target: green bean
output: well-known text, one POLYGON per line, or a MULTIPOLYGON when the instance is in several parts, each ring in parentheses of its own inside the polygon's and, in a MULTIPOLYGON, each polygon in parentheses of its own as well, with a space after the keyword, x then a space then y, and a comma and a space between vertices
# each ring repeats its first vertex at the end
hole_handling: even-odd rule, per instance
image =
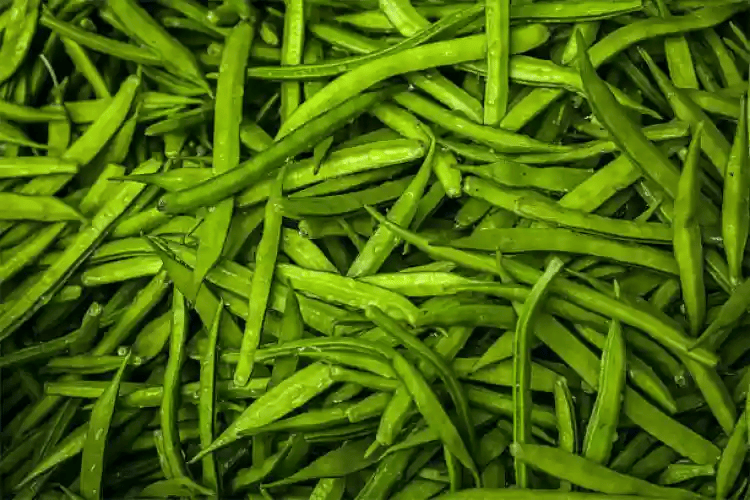
POLYGON ((325 156, 327 155, 333 144, 333 136, 325 139, 315 146, 313 150, 313 155, 312 160, 314 167, 314 171, 317 173, 325 156))
POLYGON ((265 211, 264 228, 263 235, 259 243, 258 256, 263 256, 263 261, 258 260, 251 284, 248 316, 241 345, 241 356, 234 373, 234 381, 239 386, 245 385, 250 377, 253 365, 255 353, 259 344, 261 332, 271 289, 271 284, 276 266, 276 261, 281 235, 282 216, 280 203, 282 194, 282 186, 287 168, 283 167, 279 173, 265 211))
POLYGON ((701 90, 689 89, 683 89, 683 92, 697 105, 703 110, 720 116, 725 118, 736 119, 740 119, 740 100, 730 97, 726 97, 719 94, 701 90))
MULTIPOLYGON (((637 424, 686 456, 690 456, 697 463, 714 463, 717 458, 717 450, 714 445, 702 438, 686 427, 682 426, 677 422, 668 418, 635 392, 627 388, 623 409, 625 414, 637 424), (688 441, 693 444, 689 447, 684 446, 688 441)), ((595 386, 597 378, 596 359, 581 342, 561 325, 550 318, 541 318, 545 328, 538 328, 536 332, 537 336, 563 359, 573 367, 589 385, 595 386)))
MULTIPOLYGON (((430 364, 444 382, 455 405, 464 431, 469 441, 469 446, 473 448, 473 430, 468 409, 468 404, 458 382, 449 366, 441 358, 419 341, 406 330, 381 311, 373 307, 366 310, 367 317, 389 335, 396 339, 410 350, 417 354, 422 361, 430 364)), ((471 465, 466 463, 462 456, 461 461, 471 470, 471 465)), ((413 392, 411 397, 416 398, 413 392)))
MULTIPOLYGON (((386 456, 390 453, 434 442, 438 441, 439 437, 435 431, 428 427, 423 427, 415 430, 398 443, 392 446, 385 451, 386 456)), ((490 413, 480 410, 473 409, 472 412, 472 421, 475 426, 482 426, 493 420, 494 416, 490 413)), ((496 453, 498 448, 488 449, 488 440, 483 439, 479 444, 478 459, 479 465, 492 459, 486 457, 496 453)), ((510 429, 505 427, 504 440, 506 448, 509 440, 510 429)), ((491 444, 496 444, 497 440, 493 440, 491 444)))
MULTIPOLYGON (((369 371, 381 378, 394 378, 395 376, 389 365, 378 358, 362 353, 352 353, 341 351, 332 350, 324 352, 308 351, 296 353, 299 356, 308 357, 325 360, 332 363, 344 365, 363 370, 369 371)), ((259 361, 264 361, 286 355, 288 350, 282 345, 277 348, 259 349, 258 354, 259 361)), ((236 364, 239 358, 238 352, 227 352, 222 357, 222 361, 236 364)), ((348 372, 342 371, 337 375, 345 376, 348 372)))
MULTIPOLYGON (((90 100, 68 101, 62 104, 62 110, 59 105, 51 105, 40 108, 37 112, 54 113, 59 121, 69 118, 74 124, 84 124, 94 122, 111 103, 111 99, 102 98, 90 100)), ((161 113, 165 110, 172 112, 176 108, 181 109, 188 106, 202 104, 201 100, 195 98, 158 92, 144 92, 140 94, 139 100, 142 110, 140 114, 134 114, 139 122, 161 117, 161 115, 155 115, 152 113, 161 113)))
MULTIPOLYGON (((658 89, 649 79, 639 66, 634 63, 633 59, 636 59, 632 53, 628 56, 619 58, 616 63, 648 100, 655 104, 657 108, 661 113, 668 114, 670 110, 669 105, 658 89)), ((665 41, 665 49, 668 41, 673 39, 668 37, 665 41)))
POLYGON ((16 0, 11 4, 8 23, 3 32, 2 44, 0 48, 0 60, 4 61, 4 66, 0 73, 0 82, 4 82, 13 76, 23 62, 30 48, 32 40, 36 30, 40 9, 40 0, 16 0))
POLYGON ((578 21, 585 20, 590 21, 609 17, 640 9, 642 7, 635 2, 629 1, 620 1, 611 3, 592 1, 579 3, 574 7, 563 4, 556 4, 553 2, 549 5, 519 5, 511 11, 511 18, 536 19, 552 22, 566 20, 572 18, 578 21))
POLYGON ((444 444, 449 450, 472 474, 477 485, 481 484, 475 464, 460 436, 434 394, 417 370, 410 365, 402 356, 396 354, 393 359, 394 369, 407 388, 420 412, 431 428, 435 428, 444 444))
MULTIPOLYGON (((123 396, 122 405, 126 407, 141 408, 158 407, 161 402, 164 388, 160 385, 129 383, 121 386, 121 392, 123 396)), ((51 394, 83 398, 98 398, 106 388, 106 384, 98 381, 77 382, 61 382, 49 383, 45 389, 51 394)), ((255 378, 248 387, 240 388, 232 385, 230 381, 222 381, 218 384, 218 392, 224 397, 232 399, 253 399, 264 393, 268 382, 268 377, 255 378)), ((182 396, 196 402, 199 398, 199 383, 191 383, 183 386, 181 390, 182 396)), ((113 360, 105 357, 102 361, 110 364, 113 360)))
POLYGON ((151 125, 144 131, 145 135, 150 136, 158 136, 177 131, 183 131, 199 124, 203 122, 205 116, 209 114, 213 107, 210 103, 206 105, 190 109, 185 111, 179 110, 167 110, 169 117, 151 125), (176 113, 173 111, 179 111, 176 113))
MULTIPOLYGON (((313 217, 301 219, 298 225, 301 235, 310 239, 319 239, 332 236, 347 236, 347 232, 341 224, 342 218, 331 219, 323 217, 319 218, 313 217)), ((344 222, 349 225, 355 234, 367 236, 372 235, 374 230, 373 226, 372 219, 366 216, 357 216, 344 219, 344 222)))
POLYGON ((578 437, 577 428, 575 420, 575 410, 572 397, 565 378, 559 376, 555 381, 553 389, 555 404, 555 412, 557 420, 559 443, 559 447, 565 451, 576 454, 578 447, 578 437))
MULTIPOLYGON (((284 18, 284 24, 281 60, 281 65, 297 65, 302 62, 304 39, 304 5, 303 0, 292 0, 286 4, 286 10, 284 18)), ((281 86, 281 118, 282 126, 300 105, 302 95, 300 84, 296 82, 284 82, 281 86)))
POLYGON ((22 195, 11 193, 0 193, 0 203, 4 207, 0 214, 0 220, 29 220, 45 222, 74 221, 81 221, 85 220, 82 215, 73 208, 56 198, 45 196, 22 195))
MULTIPOLYGON (((215 380, 217 339, 223 313, 223 304, 219 302, 209 329, 208 342, 201 365, 200 377, 199 408, 200 447, 207 447, 214 439, 216 409, 215 411, 216 395, 215 380)), ((218 473, 214 456, 208 454, 201 461, 203 481, 218 492, 219 485, 217 478, 218 473)))
MULTIPOLYGON (((299 307, 299 303, 293 290, 289 290, 286 301, 281 333, 279 340, 282 342, 296 340, 303 337, 303 321, 299 307)), ((294 373, 297 367, 297 360, 294 356, 290 358, 279 360, 274 364, 271 377, 271 386, 277 385, 283 380, 294 373)))
POLYGON ((514 443, 511 447, 511 451, 516 459, 521 460, 533 467, 544 471, 582 487, 604 493, 617 495, 628 494, 666 498, 698 498, 695 494, 685 490, 654 485, 643 480, 618 473, 596 463, 558 449, 541 445, 523 444, 514 443))
MULTIPOLYGON (((736 7, 729 4, 715 8, 699 9, 689 14, 665 19, 654 17, 626 25, 610 33, 592 46, 589 52, 592 64, 595 68, 600 66, 628 47, 640 41, 655 37, 698 30, 717 25, 723 22, 735 13, 736 7)), ((508 130, 518 130, 547 106, 563 94, 562 90, 542 89, 536 89, 526 96, 520 104, 511 108, 500 124, 504 128, 508 130)))
MULTIPOLYGON (((423 90, 452 109, 460 112, 474 121, 481 122, 481 104, 448 79, 444 77, 436 70, 429 70, 426 74, 414 73, 406 77, 409 83, 423 90)), ((399 24, 399 28, 403 35, 410 37, 414 36, 421 30, 429 28, 429 24, 426 20, 418 23, 408 22, 399 24)), ((378 44, 374 43, 365 37, 348 37, 365 53, 378 50, 378 44)), ((422 47, 413 47, 399 53, 390 54, 395 58, 411 50, 419 49, 422 47)), ((546 39, 546 33, 541 37, 546 39)), ((374 60, 373 64, 378 63, 374 60)))
POLYGON ((387 181, 377 186, 350 193, 316 197, 302 197, 286 198, 281 205, 284 215, 291 218, 301 218, 305 216, 316 216, 339 215, 359 210, 364 205, 375 205, 399 198, 402 193, 410 186, 412 182, 416 182, 414 176, 408 176, 397 180, 387 181))
MULTIPOLYGON (((140 79, 134 75, 126 79, 113 99, 101 115, 87 131, 83 134, 66 150, 61 159, 71 161, 80 164, 88 164, 104 146, 115 133, 125 119, 140 84, 140 79)), ((38 195, 47 195, 54 194, 69 182, 73 175, 62 175, 57 176, 41 177, 33 179, 19 190, 21 194, 38 195)), ((148 168, 144 165, 141 169, 137 169, 137 173, 151 173, 156 170, 154 163, 148 163, 148 168)), ((136 194, 140 192, 140 188, 128 188, 134 189, 136 194)))
POLYGON ((362 499, 370 498, 383 500, 390 497, 389 493, 395 485, 408 466, 413 454, 413 450, 405 450, 390 455, 382 460, 377 469, 362 489, 358 494, 357 498, 362 499))
POLYGON ((67 349, 73 350, 77 350, 84 346, 92 340, 96 330, 101 312, 101 307, 95 302, 88 310, 82 326, 69 334, 50 341, 27 347, 0 357, 0 366, 13 366, 25 363, 37 359, 48 357, 52 357, 67 349))
POLYGON ((172 473, 173 477, 186 477, 186 468, 181 450, 178 443, 177 424, 176 416, 179 402, 178 395, 180 372, 184 359, 184 348, 187 332, 185 304, 184 296, 176 290, 173 297, 170 339, 168 364, 165 372, 162 402, 160 408, 160 426, 163 437, 167 464, 172 473))
POLYGON ((89 287, 98 286, 125 281, 131 279, 147 276, 153 276, 161 270, 162 266, 162 262, 158 257, 152 256, 142 257, 128 258, 102 264, 92 268, 88 269, 82 273, 81 280, 83 285, 89 287))
POLYGON ((133 332, 138 323, 155 307, 167 291, 168 284, 166 278, 166 272, 160 271, 140 292, 133 300, 131 307, 126 310, 100 340, 98 344, 93 348, 93 353, 99 355, 108 354, 115 350, 123 340, 128 338, 133 332))
POLYGON ((381 414, 391 398, 391 395, 387 393, 376 393, 354 404, 345 411, 347 420, 352 423, 358 423, 381 414))
POLYGON ((461 185, 462 177, 461 173, 457 168, 457 161, 453 155, 445 151, 438 151, 433 166, 433 170, 437 178, 447 195, 452 198, 456 198, 460 196, 461 192, 461 185))
POLYGON ((10 20, 11 14, 13 14, 13 10, 9 9, 6 9, 0 16, 0 28, 5 29, 10 20))
POLYGON ((398 381, 359 371, 342 368, 334 365, 331 369, 331 375, 334 382, 341 382, 349 384, 353 384, 358 386, 376 391, 385 392, 393 392, 401 385, 398 381))
POLYGON ((500 152, 517 153, 532 152, 558 151, 565 148, 562 146, 549 144, 518 134, 508 132, 502 129, 485 126, 474 123, 436 104, 428 99, 411 92, 403 92, 393 97, 395 101, 414 113, 439 124, 450 131, 491 147, 500 152))
POLYGON ((595 236, 578 233, 564 229, 555 229, 515 228, 513 229, 484 229, 476 231, 470 236, 451 241, 450 245, 459 248, 490 251, 500 251, 504 253, 512 253, 540 251, 551 251, 577 253, 602 257, 651 268, 671 274, 677 274, 678 269, 672 256, 662 251, 646 246, 628 244, 595 236))
POLYGON ((361 470, 375 463, 378 458, 370 457, 363 457, 364 452, 369 444, 369 439, 364 439, 348 441, 338 448, 324 455, 305 467, 284 479, 270 483, 269 486, 278 486, 286 484, 292 484, 309 479, 325 477, 341 477, 353 472, 361 470))
POLYGON ((722 234, 729 271, 730 279, 733 285, 737 286, 742 278, 742 264, 750 223, 750 196, 747 192, 748 188, 747 172, 750 161, 747 154, 749 137, 747 120, 748 114, 747 99, 743 99, 741 103, 739 121, 729 158, 726 167, 722 213, 722 234))
POLYGON ((581 60, 581 74, 587 94, 597 116, 623 151, 635 163, 664 190, 672 198, 676 197, 677 173, 676 169, 651 142, 647 140, 638 127, 625 116, 621 107, 615 100, 603 82, 596 74, 589 55, 582 51, 582 40, 579 40, 579 52, 581 60), (606 110, 616 111, 611 114, 606 110), (637 148, 638 154, 636 158, 635 152, 637 148))
MULTIPOLYGON (((521 309, 513 345, 513 382, 512 389, 514 405, 513 420, 513 442, 523 444, 529 442, 530 438, 531 388, 531 363, 530 359, 531 345, 529 339, 531 332, 535 327, 534 321, 537 311, 541 306, 550 283, 563 266, 563 261, 555 258, 547 267, 544 273, 534 285, 521 309)), ((523 487, 527 487, 530 479, 525 464, 519 461, 514 461, 517 480, 523 487)))
POLYGON ((728 333, 728 329, 744 314, 748 306, 748 298, 747 294, 750 289, 750 280, 745 280, 734 289, 728 299, 721 307, 715 318, 701 334, 699 338, 694 342, 694 347, 708 345, 714 348, 718 347, 725 340, 728 333))
POLYGON ((624 155, 620 155, 614 160, 598 170, 586 180, 561 198, 557 203, 566 208, 573 208, 588 212, 593 211, 598 208, 607 200, 611 198, 619 191, 628 187, 640 178, 642 172, 624 155))
MULTIPOLYGON (((63 279, 75 270, 92 245, 98 241, 103 233, 128 206, 143 188, 139 186, 125 186, 120 191, 117 196, 108 202, 93 218, 90 224, 77 236, 72 244, 68 246, 58 260, 44 272, 43 277, 27 291, 24 297, 13 302, 5 309, 0 317, 0 338, 5 338, 18 328, 25 319, 51 299, 51 295, 61 284, 63 279)), ((135 170, 146 173, 155 171, 158 164, 154 162, 147 162, 135 170)))
POLYGON ((736 65, 732 56, 714 29, 710 28, 702 32, 703 36, 714 54, 725 86, 743 85, 745 83, 736 65))
POLYGON ((744 412, 740 417, 729 437, 727 444, 717 465, 716 472, 716 498, 726 498, 739 475, 742 464, 746 456, 748 450, 747 435, 747 420, 744 412))
POLYGON ((297 265, 304 268, 320 271, 337 272, 336 268, 314 242, 299 233, 301 232, 283 228, 281 236, 281 251, 285 254, 297 265))
POLYGON ((87 216, 91 215, 101 208, 105 203, 109 196, 111 196, 119 186, 115 186, 109 181, 119 175, 124 174, 125 168, 121 166, 112 164, 107 164, 101 171, 82 200, 80 201, 79 206, 81 213, 87 216))
POLYGON ((38 231, 37 234, 28 239, 23 243, 14 247, 12 253, 6 258, 0 259, 0 283, 8 281, 25 267, 33 262, 61 235, 67 224, 61 223, 52 224, 38 231))
POLYGON ((509 159, 505 159, 487 165, 477 166, 458 166, 460 170, 506 186, 534 188, 556 192, 571 192, 584 181, 591 177, 591 171, 583 169, 577 169, 557 167, 549 167, 541 169, 521 164, 509 159))
POLYGON ((256 123, 246 119, 241 123, 240 134, 240 140, 243 145, 256 152, 259 152, 265 149, 271 145, 273 141, 271 137, 256 123))
POLYGON ((466 203, 461 206, 455 217, 455 227, 462 229, 467 229, 472 227, 486 215, 491 209, 491 205, 483 200, 475 199, 469 199, 466 203))
MULTIPOLYGON (((665 52, 669 73, 676 86, 680 88, 698 88, 698 81, 687 39, 683 36, 675 36, 665 38, 664 43, 665 52)), ((668 19, 671 15, 664 2, 657 2, 657 7, 661 16, 668 19)))
POLYGON ((240 191, 282 164, 290 157, 308 148, 308 144, 316 142, 342 126, 349 120, 362 112, 380 97, 379 93, 375 92, 355 97, 315 119, 254 157, 253 159, 224 174, 215 177, 203 183, 180 192, 166 195, 160 201, 160 208, 168 213, 178 212, 207 203, 217 202, 240 191))
POLYGON ((237 475, 232 483, 232 490, 237 492, 263 480, 274 471, 289 452, 293 444, 293 440, 299 436, 292 436, 280 447, 279 451, 265 459, 261 464, 245 469, 238 471, 237 475))
POLYGON ((678 454, 670 448, 666 446, 659 446, 635 463, 628 473, 630 475, 638 478, 645 479, 664 469, 678 458, 678 454))
MULTIPOLYGON (((45 369, 51 373, 72 373, 77 375, 106 373, 116 371, 120 366, 122 362, 122 356, 115 355, 105 356, 76 355, 72 356, 53 358, 45 365, 45 369)), ((143 364, 143 360, 138 356, 132 356, 130 365, 135 366, 139 366, 143 364)), ((57 391, 62 386, 52 385, 51 390, 57 391)))
POLYGON ((38 442, 43 436, 43 432, 39 430, 17 443, 5 453, 0 463, 0 470, 6 475, 13 466, 18 466, 19 463, 23 463, 23 460, 33 452, 38 442))
POLYGON ((208 85, 192 54, 156 22, 147 12, 134 2, 127 0, 116 0, 109 3, 108 7, 119 20, 128 23, 134 34, 155 52, 160 55, 161 63, 171 72, 177 75, 182 75, 197 82, 197 86, 209 91, 208 85))
POLYGON ((405 50, 399 53, 383 57, 354 69, 328 85, 303 104, 283 125, 278 136, 283 137, 293 130, 308 122, 312 117, 327 111, 378 82, 397 74, 457 63, 481 58, 485 50, 485 37, 468 37, 461 43, 436 42, 405 50))
MULTIPOLYGON (((189 269, 175 259, 174 255, 162 242, 149 239, 152 248, 162 261, 165 269, 180 291, 194 306, 204 326, 210 328, 214 321, 215 314, 220 303, 212 291, 203 285, 196 291, 190 278, 191 274, 189 269)), ((232 347, 236 347, 240 345, 242 338, 242 333, 238 326, 227 314, 222 314, 221 341, 232 347)))
POLYGON ((142 64, 159 64, 161 60, 160 56, 152 50, 101 36, 60 20, 56 18, 47 12, 42 12, 39 20, 40 24, 61 36, 69 39, 83 46, 93 50, 142 64))
POLYGON ((210 22, 208 9, 197 3, 190 0, 159 0, 160 4, 166 7, 174 10, 182 14, 186 17, 195 21, 201 24, 206 28, 211 30, 223 36, 226 35, 226 30, 223 29, 210 22))
POLYGON ((706 294, 703 282, 703 252, 701 238, 701 230, 697 222, 697 215, 700 192, 698 172, 699 151, 702 135, 702 128, 700 124, 691 142, 678 186, 678 194, 675 200, 675 216, 673 220, 674 236, 674 254, 680 270, 680 279, 684 302, 689 320, 691 333, 695 336, 702 327, 705 320, 706 294))
MULTIPOLYGON (((528 497, 528 491, 524 490, 517 490, 510 488, 495 489, 487 488, 481 489, 467 489, 459 492, 446 494, 436 497, 436 500, 522 500, 528 497)), ((549 490, 536 490, 533 495, 538 495, 539 500, 597 500, 610 499, 614 500, 643 499, 648 497, 644 495, 619 495, 605 494, 593 492, 573 492, 549 490)))
POLYGON ((661 241, 669 241, 673 238, 671 229, 667 225, 656 223, 647 223, 616 220, 561 207, 551 200, 540 194, 530 191, 512 190, 495 186, 477 177, 467 177, 464 183, 464 191, 471 196, 482 198, 501 208, 512 211, 521 216, 547 222, 551 222, 586 231, 615 236, 622 238, 661 241))
MULTIPOLYGON (((377 442, 381 445, 388 446, 392 444, 395 437, 402 428, 412 409, 412 401, 405 388, 397 388, 382 414, 376 437, 377 442)), ((468 339, 471 329, 459 327, 448 330, 452 335, 448 337, 444 337, 434 345, 434 349, 438 355, 449 359, 455 356, 458 350, 468 339)), ((420 367, 428 377, 433 378, 436 374, 434 368, 427 363, 423 362, 420 367)), ((436 434, 435 440, 439 439, 436 434)))
POLYGON ((142 489, 139 494, 140 496, 158 498, 162 497, 181 496, 186 495, 191 496, 196 494, 212 496, 214 492, 196 483, 188 477, 179 477, 177 478, 169 478, 161 481, 157 481, 142 489))
MULTIPOLYGON (((455 363, 454 369, 458 372, 460 378, 494 385, 512 387, 512 379, 513 375, 512 362, 508 361, 502 361, 488 367, 476 370, 468 363, 455 363), (463 371, 471 371, 465 375, 463 371), (465 364, 468 366, 460 366, 465 364)), ((554 383, 558 375, 554 372, 539 364, 533 364, 531 374, 531 390, 550 393, 553 392, 554 383)), ((476 360, 474 359, 460 359, 456 361, 469 361, 472 365, 476 360)))
MULTIPOLYGON (((658 318, 628 304, 615 300, 608 296, 558 277, 551 285, 554 291, 591 310, 641 328, 646 332, 680 352, 688 352, 687 339, 681 331, 672 325, 668 325, 658 318)), ((436 258, 445 258, 453 260, 463 266, 495 274, 498 273, 494 259, 449 248, 430 245, 427 241, 410 232, 405 230, 385 219, 367 206, 369 213, 381 223, 386 225, 403 239, 436 258)), ((535 283, 541 273, 515 260, 503 259, 503 267, 522 282, 535 283)), ((693 349, 689 351, 695 359, 711 364, 717 359, 714 354, 705 351, 698 353, 693 349)))
POLYGON ((698 465, 687 463, 672 463, 659 476, 657 482, 663 485, 668 485, 681 483, 697 477, 709 477, 715 475, 715 467, 712 465, 698 465))
POLYGON ((478 327, 482 326, 500 328, 512 328, 515 324, 516 316, 512 310, 506 306, 471 304, 465 305, 452 306, 449 313, 444 310, 432 312, 426 310, 417 322, 417 326, 423 327, 428 326, 455 326, 460 325, 478 327))
POLYGON ((654 442, 654 438, 644 432, 639 432, 630 440, 618 455, 614 457, 610 464, 610 468, 618 472, 627 472, 637 460, 637 459, 645 454, 654 442))
POLYGON ((111 98, 108 88, 101 75, 94 64, 89 57, 84 48, 74 41, 63 37, 62 40, 66 52, 76 67, 86 78, 93 88, 95 93, 98 98, 111 98))
POLYGON ((154 174, 145 175, 129 175, 124 177, 116 176, 111 180, 119 180, 137 182, 157 186, 167 191, 177 191, 195 185, 208 179, 211 177, 211 171, 208 169, 184 167, 154 174))
MULTIPOLYGON (((509 78, 514 81, 526 85, 554 88, 561 87, 580 94, 584 94, 584 88, 579 74, 575 71, 556 64, 554 62, 516 54, 509 59, 509 78)), ((617 88, 610 85, 609 88, 617 100, 624 106, 641 114, 660 118, 659 114, 635 100, 617 88)), ((466 69, 481 75, 486 75, 486 70, 481 64, 465 63, 466 69)))
POLYGON ((46 145, 31 140, 19 129, 4 121, 0 121, 0 138, 3 142, 19 146, 24 146, 32 148, 47 149, 46 145))
POLYGON ((504 453, 510 443, 512 430, 511 426, 508 422, 502 421, 498 421, 496 427, 490 429, 482 438, 479 444, 478 454, 480 457, 477 461, 482 465, 489 464, 504 453))
MULTIPOLYGON (((11 121, 28 123, 41 122, 47 122, 64 120, 65 116, 61 109, 57 108, 47 109, 39 109, 5 101, 0 101, 0 117, 11 121)), ((20 159, 16 159, 18 162, 20 159)))
MULTIPOLYGON (((394 203, 388 214, 397 224, 408 225, 412 222, 419 200, 423 195, 428 183, 433 164, 433 157, 435 150, 434 140, 431 140, 428 152, 418 173, 394 203)), ((384 228, 379 228, 368 240, 347 272, 347 276, 358 277, 376 272, 385 261, 398 243, 398 239, 391 232, 384 228)))
MULTIPOLYGON (((316 410, 309 410, 298 415, 286 418, 269 425, 258 431, 266 430, 270 431, 279 430, 295 430, 299 431, 312 430, 323 428, 333 425, 346 423, 347 419, 347 411, 351 407, 350 403, 336 403, 335 405, 327 408, 316 410)), ((385 394, 389 397, 391 395, 385 394)))
POLYGON ((219 436, 207 447, 203 448, 200 453, 191 459, 190 464, 200 459, 209 453, 232 442, 253 429, 269 424, 285 415, 309 399, 323 391, 333 383, 330 373, 330 368, 323 364, 315 363, 297 372, 267 392, 255 401, 219 436), (294 399, 288 399, 294 393, 294 399))
POLYGON ((339 193, 400 176, 407 168, 405 165, 395 165, 395 166, 377 169, 343 176, 327 180, 314 185, 291 194, 290 197, 308 197, 339 193))
MULTIPOLYGON (((621 407, 621 393, 625 383, 626 365, 626 351, 621 326, 619 320, 612 320, 605 344, 602 350, 602 357, 597 396, 586 431, 583 443, 582 453, 585 458, 600 464, 609 462, 614 439, 616 435, 621 407)), ((619 287, 615 281, 615 291, 619 296, 619 287)))
MULTIPOLYGON (((416 308, 399 295, 325 272, 314 272, 286 264, 279 264, 277 268, 282 280, 292 281, 294 288, 314 296, 319 294, 328 301, 340 303, 363 309, 369 304, 376 303, 400 318, 405 314, 397 311, 407 311, 412 319, 416 313, 416 308), (338 290, 342 285, 348 290, 348 294, 338 290)), ((299 296, 300 304, 303 317, 307 324, 319 331, 332 335, 343 327, 337 322, 350 322, 359 317, 343 311, 336 307, 304 296, 299 296)), ((246 268, 236 265, 228 269, 220 263, 208 276, 210 280, 229 290, 243 299, 246 305, 252 276, 246 268)), ((178 257, 189 265, 194 263, 194 255, 186 248, 172 242, 168 242, 169 247, 168 252, 176 251, 178 257)), ((271 305, 275 310, 283 311, 286 289, 282 287, 275 287, 271 305)), ((234 333, 237 328, 222 326, 222 332, 231 331, 231 339, 227 338, 227 342, 238 343, 234 333)), ((203 292, 204 286, 197 293, 205 295, 207 303, 216 300, 203 292)), ((174 269, 174 275, 180 277, 184 271, 184 266, 182 270, 174 269)), ((201 315, 202 304, 199 300, 197 307, 201 315)), ((194 296, 192 291, 189 296, 194 296)))
POLYGON ((310 495, 310 500, 339 500, 343 497, 345 485, 345 478, 321 478, 316 485, 314 490, 310 495))
POLYGON ((117 238, 121 238, 138 235, 144 232, 149 231, 162 225, 169 221, 170 217, 154 208, 151 208, 131 216, 119 222, 112 231, 112 235, 117 238))
MULTIPOLYGON (((293 78, 318 78, 337 75, 352 69, 366 62, 394 53, 426 43, 446 32, 477 17, 485 7, 481 5, 476 5, 465 9, 445 17, 433 24, 425 27, 413 35, 399 43, 373 51, 362 55, 314 64, 298 65, 294 68, 274 67, 257 67, 248 70, 248 76, 274 79, 293 78)), ((314 34, 320 33, 321 29, 325 29, 325 25, 314 24, 311 28, 314 34)), ((516 29, 521 32, 524 27, 516 29)))
POLYGON ((509 1, 501 0, 497 1, 493 0, 486 3, 487 63, 487 76, 484 99, 484 117, 483 124, 488 125, 497 125, 507 110, 509 85, 508 69, 509 59, 511 6, 509 1))
MULTIPOLYGON (((316 173, 313 162, 305 160, 289 166, 283 189, 291 191, 323 181, 360 172, 364 172, 390 165, 394 165, 422 157, 427 149, 417 141, 401 139, 372 143, 365 146, 356 146, 348 148, 344 148, 331 152, 316 173)), ((249 188, 238 197, 238 205, 243 206, 251 205, 266 198, 270 189, 271 179, 266 179, 249 188)))
POLYGON ((120 367, 110 383, 94 405, 89 422, 82 449, 82 457, 80 483, 80 490, 85 499, 102 498, 102 480, 104 455, 107 437, 111 424, 112 416, 119 391, 121 381, 130 358, 129 354, 124 358, 120 367))
MULTIPOLYGON (((87 431, 90 424, 83 424, 72 431, 68 436, 55 446, 53 450, 30 471, 17 486, 21 488, 36 478, 60 463, 76 455, 81 452, 87 439, 87 431)), ((132 412, 122 412, 114 415, 112 418, 114 425, 119 425, 126 421, 133 416, 132 412)))
MULTIPOLYGON (((552 164, 573 162, 587 159, 603 153, 616 151, 618 148, 615 142, 607 140, 597 140, 577 146, 574 146, 566 151, 554 153, 527 154, 516 157, 516 161, 536 164, 552 164)), ((643 132, 645 137, 650 140, 667 140, 684 136, 688 134, 689 130, 687 123, 679 121, 674 121, 666 123, 643 128, 643 132)))
MULTIPOLYGON (((240 147, 239 134, 242 117, 242 103, 244 87, 244 75, 253 35, 253 28, 245 23, 240 23, 232 29, 226 40, 217 84, 216 113, 214 130, 213 173, 220 174, 228 171, 237 166, 240 160, 240 147)), ((194 269, 194 281, 197 289, 208 271, 220 257, 225 244, 233 212, 234 200, 228 199, 217 204, 204 220, 200 230, 200 240, 196 265, 194 269)))
MULTIPOLYGON (((632 352, 628 352, 627 374, 630 380, 633 384, 659 404, 660 407, 671 414, 677 413, 677 406, 674 398, 669 389, 662 381, 648 364, 637 356, 632 352)), ((602 350, 606 341, 606 336, 590 327, 580 325, 576 325, 575 329, 585 339, 602 350)))
POLYGON ((727 47, 729 47, 734 54, 739 57, 746 62, 750 62, 750 51, 748 51, 733 40, 726 37, 722 37, 721 39, 727 47))
POLYGON ((727 163, 730 152, 730 145, 724 136, 718 129, 710 118, 693 102, 680 89, 676 88, 656 66, 648 54, 641 52, 642 56, 647 63, 662 92, 670 103, 677 117, 691 124, 694 129, 701 123, 703 127, 703 139, 701 143, 701 147, 715 167, 715 171, 724 177, 727 163))
MULTIPOLYGON (((550 2, 550 5, 528 5, 522 4, 511 9, 511 19, 539 19, 548 22, 561 22, 573 19, 592 20, 614 16, 640 9, 641 5, 631 1, 621 1, 613 4, 596 1, 592 1, 578 4, 573 8, 558 2, 550 2)), ((379 23, 381 18, 385 17, 393 22, 403 19, 402 23, 408 22, 411 24, 427 22, 425 18, 437 18, 445 16, 461 8, 460 4, 428 6, 415 9, 411 7, 407 18, 402 14, 398 17, 391 17, 386 14, 372 11, 366 11, 360 14, 354 14, 347 16, 338 16, 338 21, 357 22, 357 18, 361 17, 363 22, 374 23, 379 23)), ((374 28, 372 24, 367 25, 374 28)))

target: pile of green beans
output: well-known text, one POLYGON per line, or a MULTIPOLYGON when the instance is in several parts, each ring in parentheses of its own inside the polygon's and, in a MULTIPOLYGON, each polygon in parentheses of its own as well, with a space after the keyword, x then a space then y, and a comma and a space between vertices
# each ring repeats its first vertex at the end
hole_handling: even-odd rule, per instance
POLYGON ((750 104, 750 1, 743 0, 0 0, 0 498, 22 500, 213 498, 256 500, 533 500, 750 500, 750 104))

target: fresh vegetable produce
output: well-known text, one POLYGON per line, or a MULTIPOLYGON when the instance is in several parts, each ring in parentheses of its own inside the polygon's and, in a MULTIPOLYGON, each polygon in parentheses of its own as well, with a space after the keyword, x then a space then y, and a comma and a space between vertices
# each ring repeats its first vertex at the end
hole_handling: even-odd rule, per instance
POLYGON ((21 500, 189 498, 352 500, 588 500, 750 498, 750 314, 750 2, 743 0, 0 0, 0 497, 21 500))

